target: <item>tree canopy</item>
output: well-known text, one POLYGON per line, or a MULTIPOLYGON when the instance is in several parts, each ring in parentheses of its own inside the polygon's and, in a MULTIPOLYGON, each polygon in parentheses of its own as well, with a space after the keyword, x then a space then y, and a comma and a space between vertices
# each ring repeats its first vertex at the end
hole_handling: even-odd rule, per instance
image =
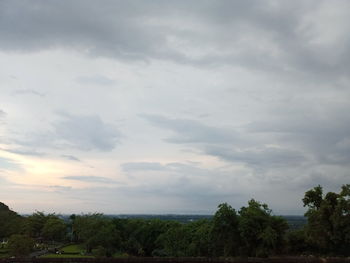
POLYGON ((86 251, 97 256, 111 256, 115 253, 124 253, 135 256, 216 257, 226 257, 243 256, 262 257, 283 254, 297 255, 308 254, 350 256, 350 184, 343 185, 339 193, 332 192, 324 193, 322 186, 317 186, 307 191, 302 200, 307 210, 305 214, 308 223, 302 228, 296 229, 289 229, 287 222, 283 217, 274 215, 268 205, 252 199, 237 211, 227 203, 219 204, 216 212, 211 219, 200 220, 188 223, 155 219, 117 218, 108 217, 101 214, 89 214, 73 215, 63 220, 60 215, 36 212, 28 216, 20 216, 4 204, 0 202, 0 238, 9 240, 8 245, 12 255, 23 256, 29 254, 33 246, 33 239, 37 242, 72 242, 83 245, 86 251))

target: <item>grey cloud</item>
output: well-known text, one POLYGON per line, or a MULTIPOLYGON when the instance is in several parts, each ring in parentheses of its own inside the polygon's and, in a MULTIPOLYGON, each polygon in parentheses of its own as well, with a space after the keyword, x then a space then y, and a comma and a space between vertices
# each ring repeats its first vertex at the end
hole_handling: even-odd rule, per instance
POLYGON ((202 174, 206 174, 206 170, 199 168, 200 163, 192 163, 190 162, 186 163, 174 162, 163 164, 155 162, 130 162, 121 164, 122 171, 129 173, 138 172, 170 172, 183 173, 183 175, 191 175, 202 174))
POLYGON ((61 113, 62 120, 54 124, 54 135, 57 140, 62 140, 64 144, 82 150, 91 150, 95 149, 103 151, 109 151, 113 150, 121 138, 121 134, 113 125, 105 123, 99 116, 81 116, 66 114, 61 113))
POLYGON ((8 139, 9 142, 17 145, 20 149, 9 150, 15 153, 31 155, 43 155, 45 154, 40 152, 36 149, 54 149, 58 150, 63 149, 76 149, 84 151, 98 150, 101 151, 112 151, 120 141, 122 135, 114 125, 105 122, 97 115, 75 115, 62 112, 57 112, 59 119, 52 123, 52 130, 38 131, 24 134, 13 139, 8 139))
POLYGON ((77 82, 83 84, 91 85, 91 84, 95 85, 104 86, 110 86, 115 84, 115 82, 114 80, 104 76, 100 75, 95 75, 91 76, 82 76, 78 78, 77 77, 77 82))
MULTIPOLYGON (((250 68, 290 74, 309 75, 323 80, 327 76, 348 76, 350 47, 349 27, 343 26, 344 35, 342 45, 329 43, 322 45, 317 43, 318 38, 324 32, 319 32, 306 22, 308 17, 315 15, 314 11, 323 8, 324 1, 294 1, 289 3, 270 1, 222 1, 218 2, 208 1, 184 1, 166 2, 157 0, 144 2, 134 1, 104 1, 102 5, 90 0, 86 1, 38 1, 34 4, 30 1, 1 1, 0 30, 1 35, 0 48, 5 49, 25 51, 62 47, 80 50, 94 56, 104 56, 122 59, 164 59, 182 63, 198 65, 212 65, 225 64, 238 65, 250 68), (194 57, 186 52, 187 48, 191 51, 194 46, 200 55, 194 57), (186 44, 178 47, 177 42, 186 44)), ((341 8, 342 1, 334 1, 341 8)))
POLYGON ((49 185, 51 186, 47 186, 51 189, 53 189, 58 192, 64 192, 72 190, 72 187, 68 186, 53 185, 49 185))
POLYGON ((68 160, 80 162, 82 161, 78 158, 72 155, 62 155, 60 156, 68 160))
POLYGON ((165 163, 165 164, 145 162, 139 163, 126 163, 122 164, 123 171, 132 175, 138 172, 141 179, 136 186, 125 186, 118 188, 118 192, 127 194, 128 195, 133 194, 140 196, 150 197, 151 196, 181 200, 204 207, 205 203, 215 206, 219 203, 225 200, 233 200, 237 202, 244 200, 245 195, 239 187, 239 184, 231 185, 235 180, 236 175, 228 171, 222 170, 221 168, 213 169, 202 168, 200 164, 182 163, 165 163), (160 178, 154 176, 161 171, 160 178))
POLYGON ((122 166, 123 171, 127 172, 140 171, 162 171, 167 169, 162 165, 162 164, 154 162, 131 162, 127 163, 124 163, 120 166, 122 166))
POLYGON ((67 180, 84 181, 82 182, 100 183, 106 183, 108 184, 113 183, 117 183, 117 182, 109 178, 100 176, 65 176, 61 178, 67 180))
POLYGON ((293 167, 305 168, 324 164, 343 165, 347 165, 350 159, 350 145, 349 141, 350 127, 347 121, 339 122, 339 118, 332 118, 321 121, 314 117, 313 121, 306 118, 296 118, 294 123, 291 118, 285 117, 274 122, 264 123, 257 122, 232 131, 227 129, 210 127, 199 122, 190 120, 168 119, 164 117, 156 116, 149 116, 146 118, 152 122, 155 126, 173 131, 177 135, 165 141, 172 143, 183 144, 198 150, 202 153, 220 158, 225 161, 232 163, 242 163, 251 168, 257 171, 264 172, 275 169, 293 167))
POLYGON ((45 94, 32 89, 18 89, 13 92, 14 95, 32 95, 40 97, 45 97, 45 94))
POLYGON ((213 147, 207 146, 204 153, 218 157, 231 162, 240 162, 245 164, 256 169, 263 169, 276 167, 280 167, 301 166, 308 161, 304 154, 300 152, 294 150, 269 147, 263 147, 254 149, 250 149, 238 150, 230 148, 224 147, 213 147))
POLYGON ((348 116, 344 115, 342 111, 329 111, 328 116, 311 115, 313 117, 302 116, 298 116, 298 118, 293 118, 293 116, 281 115, 284 117, 273 121, 257 122, 249 124, 246 128, 247 131, 254 134, 264 133, 274 137, 275 140, 286 145, 292 145, 303 150, 317 159, 319 163, 338 164, 347 164, 350 160, 350 146, 349 142, 350 126, 350 120, 348 116))
POLYGON ((6 112, 0 109, 0 124, 1 124, 5 122, 4 118, 5 120, 6 112))
POLYGON ((179 144, 188 143, 234 143, 239 141, 238 134, 233 130, 225 128, 219 128, 206 125, 199 122, 195 120, 181 119, 172 119, 168 118, 158 115, 143 115, 141 116, 154 125, 174 132, 175 136, 166 139, 166 141, 179 144))
POLYGON ((11 153, 22 155, 39 156, 43 156, 47 154, 45 153, 36 151, 35 149, 29 149, 23 148, 19 149, 19 148, 12 149, 8 149, 0 148, 2 150, 11 153))

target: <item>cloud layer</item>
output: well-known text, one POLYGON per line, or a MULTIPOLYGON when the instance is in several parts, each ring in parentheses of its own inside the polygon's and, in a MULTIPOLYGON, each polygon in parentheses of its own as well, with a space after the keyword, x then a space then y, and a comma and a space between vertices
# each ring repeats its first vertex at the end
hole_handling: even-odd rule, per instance
POLYGON ((350 3, 346 1, 295 1, 291 2, 247 0, 237 1, 115 1, 107 0, 100 3, 91 0, 65 1, 34 1, 0 1, 0 181, 0 199, 20 211, 40 209, 61 212, 98 211, 105 212, 157 212, 191 212, 212 213, 219 202, 231 202, 237 209, 252 197, 271 204, 276 213, 299 214, 303 212, 301 199, 305 191, 318 184, 335 191, 349 181, 350 141, 350 88, 350 3))

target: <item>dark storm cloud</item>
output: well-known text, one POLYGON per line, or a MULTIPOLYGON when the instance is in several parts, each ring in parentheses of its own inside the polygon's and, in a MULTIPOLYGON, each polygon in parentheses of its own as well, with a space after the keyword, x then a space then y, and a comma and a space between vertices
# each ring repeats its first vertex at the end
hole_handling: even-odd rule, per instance
MULTIPOLYGON (((278 73, 308 75, 317 79, 324 79, 331 76, 342 76, 347 78, 350 66, 350 29, 343 25, 340 42, 320 44, 319 36, 323 37, 322 33, 317 30, 317 10, 324 7, 326 1, 300 1, 286 2, 247 0, 235 1, 143 1, 105 1, 97 3, 91 0, 79 1, 14 1, 1 1, 0 12, 0 48, 4 50, 32 51, 53 48, 69 48, 78 50, 94 56, 102 56, 120 59, 162 59, 194 65, 212 65, 229 64, 278 73), (316 16, 314 24, 306 22, 312 15, 316 16), (194 55, 197 50, 198 55, 194 55)), ((341 1, 332 1, 343 9, 348 5, 341 1)), ((347 15, 347 22, 350 23, 350 19, 347 15)))

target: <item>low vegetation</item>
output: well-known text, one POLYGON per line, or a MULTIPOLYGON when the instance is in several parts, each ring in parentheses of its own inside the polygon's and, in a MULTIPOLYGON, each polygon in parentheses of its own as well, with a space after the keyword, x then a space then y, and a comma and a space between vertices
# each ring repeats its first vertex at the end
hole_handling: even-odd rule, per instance
POLYGON ((237 211, 226 203, 220 204, 212 219, 204 219, 186 223, 153 219, 130 219, 112 218, 99 214, 72 215, 66 221, 56 214, 45 214, 41 212, 36 212, 29 216, 23 217, 12 211, 4 204, 0 203, 0 240, 8 240, 0 245, 0 257, 17 256, 27 256, 34 251, 49 251, 41 257, 53 258, 60 257, 114 257, 141 256, 202 257, 230 257, 241 256, 264 257, 276 255, 303 255, 307 254, 337 256, 350 256, 350 185, 344 185, 339 193, 331 192, 324 194, 321 185, 306 192, 302 202, 308 209, 305 215, 308 221, 304 227, 290 229, 285 219, 274 215, 267 205, 252 199, 248 204, 237 211))

